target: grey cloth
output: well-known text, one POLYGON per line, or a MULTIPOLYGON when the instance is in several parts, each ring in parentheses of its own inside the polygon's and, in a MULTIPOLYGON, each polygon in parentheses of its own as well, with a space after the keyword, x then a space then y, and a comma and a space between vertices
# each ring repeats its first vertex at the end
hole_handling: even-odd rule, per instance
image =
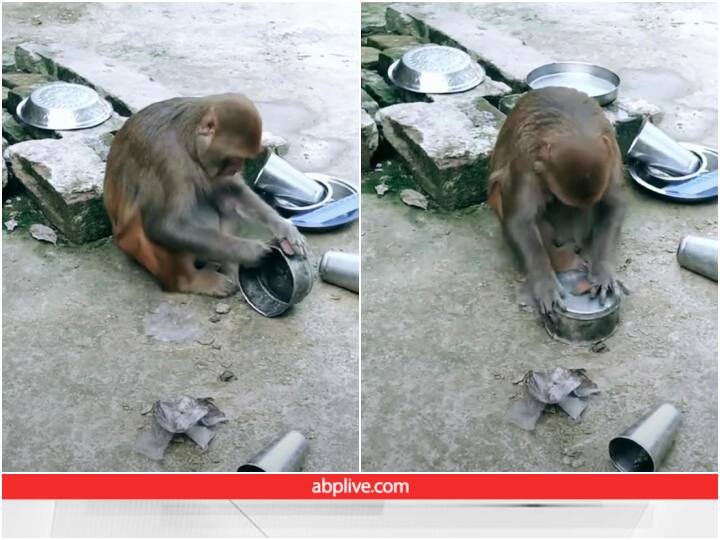
POLYGON ((134 451, 156 461, 162 460, 167 447, 174 436, 179 435, 185 435, 203 449, 207 448, 210 442, 214 438, 221 423, 227 422, 229 418, 221 411, 217 407, 211 398, 202 398, 198 399, 187 396, 182 396, 176 399, 155 402, 152 410, 153 414, 151 427, 139 435, 134 446, 134 451))
POLYGON ((507 421, 525 430, 533 431, 547 405, 557 405, 574 421, 578 420, 585 410, 591 396, 600 392, 596 384, 588 378, 583 369, 556 368, 549 371, 529 371, 523 379, 525 386, 525 395, 523 399, 512 404, 508 410, 506 416, 507 421))

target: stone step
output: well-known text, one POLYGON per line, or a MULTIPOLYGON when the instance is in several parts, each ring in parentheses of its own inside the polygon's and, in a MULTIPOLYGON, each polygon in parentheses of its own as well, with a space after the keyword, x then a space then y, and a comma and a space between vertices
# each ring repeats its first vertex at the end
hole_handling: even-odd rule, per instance
POLYGON ((9 162, 13 175, 29 192, 51 224, 56 228, 72 243, 81 244, 111 235, 111 227, 103 205, 102 192, 105 165, 98 153, 89 146, 77 140, 64 138, 25 141, 8 147, 4 154, 5 159, 9 162))
POLYGON ((442 101, 430 103, 421 102, 399 104, 381 109, 376 116, 382 127, 383 136, 397 152, 412 174, 417 184, 445 209, 456 209, 485 201, 490 157, 500 126, 506 117, 483 98, 477 98, 473 101, 442 101))
POLYGON ((362 170, 365 171, 371 169, 371 160, 379 145, 379 138, 377 125, 374 120, 366 111, 362 110, 361 113, 361 148, 362 170))

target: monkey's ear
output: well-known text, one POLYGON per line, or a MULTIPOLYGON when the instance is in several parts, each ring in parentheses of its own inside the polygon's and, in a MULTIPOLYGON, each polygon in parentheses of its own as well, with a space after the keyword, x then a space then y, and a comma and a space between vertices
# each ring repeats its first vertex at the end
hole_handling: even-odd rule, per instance
POLYGON ((605 135, 601 135, 600 137, 602 145, 606 152, 606 155, 609 156, 612 154, 612 146, 611 141, 609 137, 605 135))
POLYGON ((547 171, 546 164, 550 162, 552 158, 552 149, 550 143, 545 143, 539 151, 536 159, 533 165, 534 171, 539 174, 547 171))
POLYGON ((198 128, 198 134, 206 136, 213 136, 217 128, 217 116, 214 110, 212 108, 203 115, 198 128))

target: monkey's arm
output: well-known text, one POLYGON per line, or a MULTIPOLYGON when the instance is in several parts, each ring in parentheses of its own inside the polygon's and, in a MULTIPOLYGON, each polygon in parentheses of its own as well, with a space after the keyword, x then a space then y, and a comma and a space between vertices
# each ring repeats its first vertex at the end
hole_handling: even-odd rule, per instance
POLYGON ((537 224, 540 208, 537 203, 541 198, 540 194, 529 192, 526 186, 537 185, 526 181, 524 187, 510 196, 503 194, 503 202, 509 201, 503 211, 506 218, 505 222, 506 230, 522 256, 529 284, 536 302, 541 314, 549 313, 555 304, 559 305, 564 295, 562 288, 558 285, 547 250, 543 243, 541 234, 537 224))
POLYGON ((621 191, 620 187, 614 187, 603 200, 598 203, 589 246, 589 261, 590 279, 593 284, 592 295, 599 296, 600 301, 603 305, 608 293, 614 292, 614 272, 613 268, 616 261, 616 252, 619 242, 620 233, 625 213, 625 203, 621 196, 621 191))
POLYGON ((227 261, 236 262, 246 266, 256 265, 262 258, 270 252, 270 247, 259 241, 238 238, 222 233, 218 230, 200 225, 193 218, 192 210, 188 216, 173 214, 165 216, 155 216, 145 219, 145 229, 148 236, 153 242, 178 252, 190 252, 202 259, 213 261, 227 261))
POLYGON ((240 219, 261 224, 268 228, 275 238, 280 241, 282 249, 291 255, 295 253, 305 258, 306 254, 305 239, 291 222, 285 219, 258 195, 242 180, 230 180, 224 182, 216 189, 213 196, 222 215, 226 215, 228 211, 234 211, 240 219))

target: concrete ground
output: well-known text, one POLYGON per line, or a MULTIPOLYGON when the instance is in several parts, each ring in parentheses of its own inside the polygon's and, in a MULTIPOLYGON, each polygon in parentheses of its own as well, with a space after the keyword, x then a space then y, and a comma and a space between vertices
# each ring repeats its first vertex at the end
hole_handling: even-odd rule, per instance
MULTIPOLYGON (((353 471, 358 469, 358 295, 318 282, 309 296, 283 319, 265 319, 251 310, 239 295, 228 301, 233 310, 215 325, 209 321, 217 300, 206 297, 163 293, 150 276, 107 242, 85 247, 53 246, 32 240, 25 229, 3 234, 3 463, 5 471, 232 471, 285 429, 298 429, 311 438, 306 470, 353 471), (141 413, 156 400, 184 394, 211 397, 232 418, 204 453, 190 443, 170 446, 163 463, 156 463, 130 451, 139 431, 150 423, 141 413), (157 342, 143 334, 143 319, 150 310, 165 300, 185 304, 207 335, 221 346, 220 350, 195 342, 179 344, 157 342), (226 365, 238 376, 235 382, 220 382, 217 377, 226 365)), ((332 173, 358 183, 357 106, 346 98, 357 90, 359 9, 354 5, 212 4, 16 4, 3 6, 3 50, 25 39, 86 48, 131 66, 184 96, 241 90, 259 104, 266 129, 290 141, 288 160, 303 170, 332 173), (41 25, 30 22, 37 13, 41 25)), ((308 236, 315 263, 327 249, 358 250, 358 224, 341 231, 308 236)))
MULTIPOLYGON (((602 354, 552 341, 532 315, 516 305, 517 272, 492 211, 483 205, 456 212, 423 211, 403 205, 395 192, 380 198, 371 189, 385 173, 377 172, 364 179, 362 246, 363 253, 362 400, 362 470, 407 471, 611 471, 607 450, 609 440, 658 402, 671 401, 684 413, 684 422, 674 447, 661 471, 708 471, 717 469, 717 284, 680 268, 674 259, 678 241, 684 234, 717 237, 717 204, 686 206, 662 202, 628 186, 629 210, 621 241, 618 275, 633 292, 623 302, 621 327, 606 343, 610 350, 602 354), (532 434, 509 424, 503 419, 509 404, 523 396, 521 387, 511 384, 530 369, 541 370, 557 367, 586 368, 603 392, 593 398, 580 423, 575 425, 563 414, 545 414, 532 434)), ((658 104, 666 113, 661 127, 678 138, 717 147, 717 22, 715 5, 624 4, 599 6, 584 4, 542 4, 436 5, 429 9, 452 10, 507 30, 538 50, 555 57, 599 62, 617 70, 623 80, 622 93, 658 104)))

